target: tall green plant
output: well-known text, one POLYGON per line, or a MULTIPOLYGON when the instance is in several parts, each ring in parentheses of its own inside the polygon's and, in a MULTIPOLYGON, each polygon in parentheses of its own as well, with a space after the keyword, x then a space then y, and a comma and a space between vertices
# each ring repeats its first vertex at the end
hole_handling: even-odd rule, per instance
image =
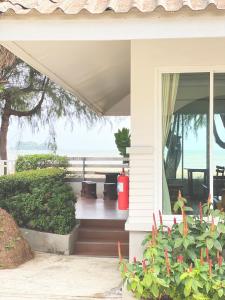
POLYGON ((130 138, 131 140, 130 132, 128 128, 122 128, 121 130, 119 129, 117 133, 114 134, 115 138, 115 142, 117 146, 119 152, 121 156, 126 157, 130 156, 126 153, 126 148, 129 147, 130 147, 130 138))
POLYGON ((175 218, 172 227, 164 225, 161 213, 159 212, 158 223, 155 215, 153 215, 153 224, 151 233, 146 238, 143 242, 144 250, 143 259, 141 262, 134 259, 134 263, 126 263, 120 253, 120 268, 123 279, 128 289, 138 298, 156 300, 168 299, 175 300, 210 300, 225 299, 225 264, 223 260, 222 252, 225 244, 225 215, 223 211, 213 210, 210 198, 207 204, 203 205, 199 205, 200 216, 191 216, 186 213, 192 209, 185 206, 186 200, 180 195, 174 209, 182 211, 182 221, 178 224, 175 218), (217 224, 214 220, 217 219, 217 224))

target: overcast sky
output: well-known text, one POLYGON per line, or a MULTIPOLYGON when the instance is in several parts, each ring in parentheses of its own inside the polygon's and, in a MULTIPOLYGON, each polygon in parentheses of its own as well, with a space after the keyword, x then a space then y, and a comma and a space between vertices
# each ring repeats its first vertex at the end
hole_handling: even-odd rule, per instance
MULTIPOLYGON (((108 117, 106 122, 100 122, 91 128, 87 128, 86 124, 81 124, 78 122, 74 121, 74 128, 72 132, 70 126, 66 126, 64 119, 59 120, 55 125, 57 136, 58 152, 63 153, 65 150, 65 154, 69 152, 75 155, 84 155, 89 153, 92 154, 96 153, 102 154, 106 153, 117 154, 117 149, 114 140, 114 134, 119 128, 126 127, 130 128, 130 117, 123 117, 118 118, 112 117, 108 117)), ((48 129, 42 128, 39 133, 34 134, 31 129, 27 127, 20 129, 16 121, 12 121, 10 125, 9 133, 8 137, 9 147, 13 147, 20 141, 34 141, 38 143, 44 143, 48 138, 48 129)))

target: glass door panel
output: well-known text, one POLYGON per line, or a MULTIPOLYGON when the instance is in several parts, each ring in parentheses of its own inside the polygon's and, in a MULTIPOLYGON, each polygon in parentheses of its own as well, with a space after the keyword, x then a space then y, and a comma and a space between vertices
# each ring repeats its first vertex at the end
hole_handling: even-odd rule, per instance
POLYGON ((163 136, 163 190, 163 214, 169 214, 174 213, 173 209, 174 203, 177 199, 178 191, 181 190, 183 195, 188 200, 188 206, 192 206, 194 213, 198 213, 198 206, 199 202, 205 202, 208 196, 209 190, 209 168, 210 164, 209 157, 209 103, 210 73, 183 73, 181 74, 162 74, 162 100, 163 122, 162 126, 163 136))
POLYGON ((213 198, 215 207, 221 208, 225 209, 225 73, 214 73, 214 101, 213 124, 213 136, 214 134, 213 141, 213 198))

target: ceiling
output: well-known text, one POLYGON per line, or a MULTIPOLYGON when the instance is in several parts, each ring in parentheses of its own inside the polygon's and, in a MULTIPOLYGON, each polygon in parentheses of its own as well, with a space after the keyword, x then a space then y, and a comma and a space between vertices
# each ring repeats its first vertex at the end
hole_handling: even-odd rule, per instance
POLYGON ((103 115, 126 116, 130 114, 130 41, 56 41, 21 41, 11 43, 12 47, 7 47, 26 62, 75 95, 81 100, 98 113, 103 115))

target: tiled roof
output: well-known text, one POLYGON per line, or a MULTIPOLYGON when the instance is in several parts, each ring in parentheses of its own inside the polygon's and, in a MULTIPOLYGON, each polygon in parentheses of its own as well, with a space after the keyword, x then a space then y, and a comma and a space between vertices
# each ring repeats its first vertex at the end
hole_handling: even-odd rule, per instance
POLYGON ((116 13, 120 13, 127 12, 134 8, 135 8, 142 12, 149 12, 153 11, 158 7, 163 7, 167 11, 176 11, 180 9, 185 6, 189 7, 192 10, 204 10, 209 4, 213 4, 217 9, 225 9, 225 0, 7 0, 0 0, 0 12, 4 13, 10 11, 14 12, 17 14, 26 14, 32 11, 36 11, 43 14, 48 14, 52 13, 57 10, 60 10, 66 14, 76 14, 83 10, 87 10, 89 12, 94 14, 103 13, 105 10, 110 9, 116 13))

